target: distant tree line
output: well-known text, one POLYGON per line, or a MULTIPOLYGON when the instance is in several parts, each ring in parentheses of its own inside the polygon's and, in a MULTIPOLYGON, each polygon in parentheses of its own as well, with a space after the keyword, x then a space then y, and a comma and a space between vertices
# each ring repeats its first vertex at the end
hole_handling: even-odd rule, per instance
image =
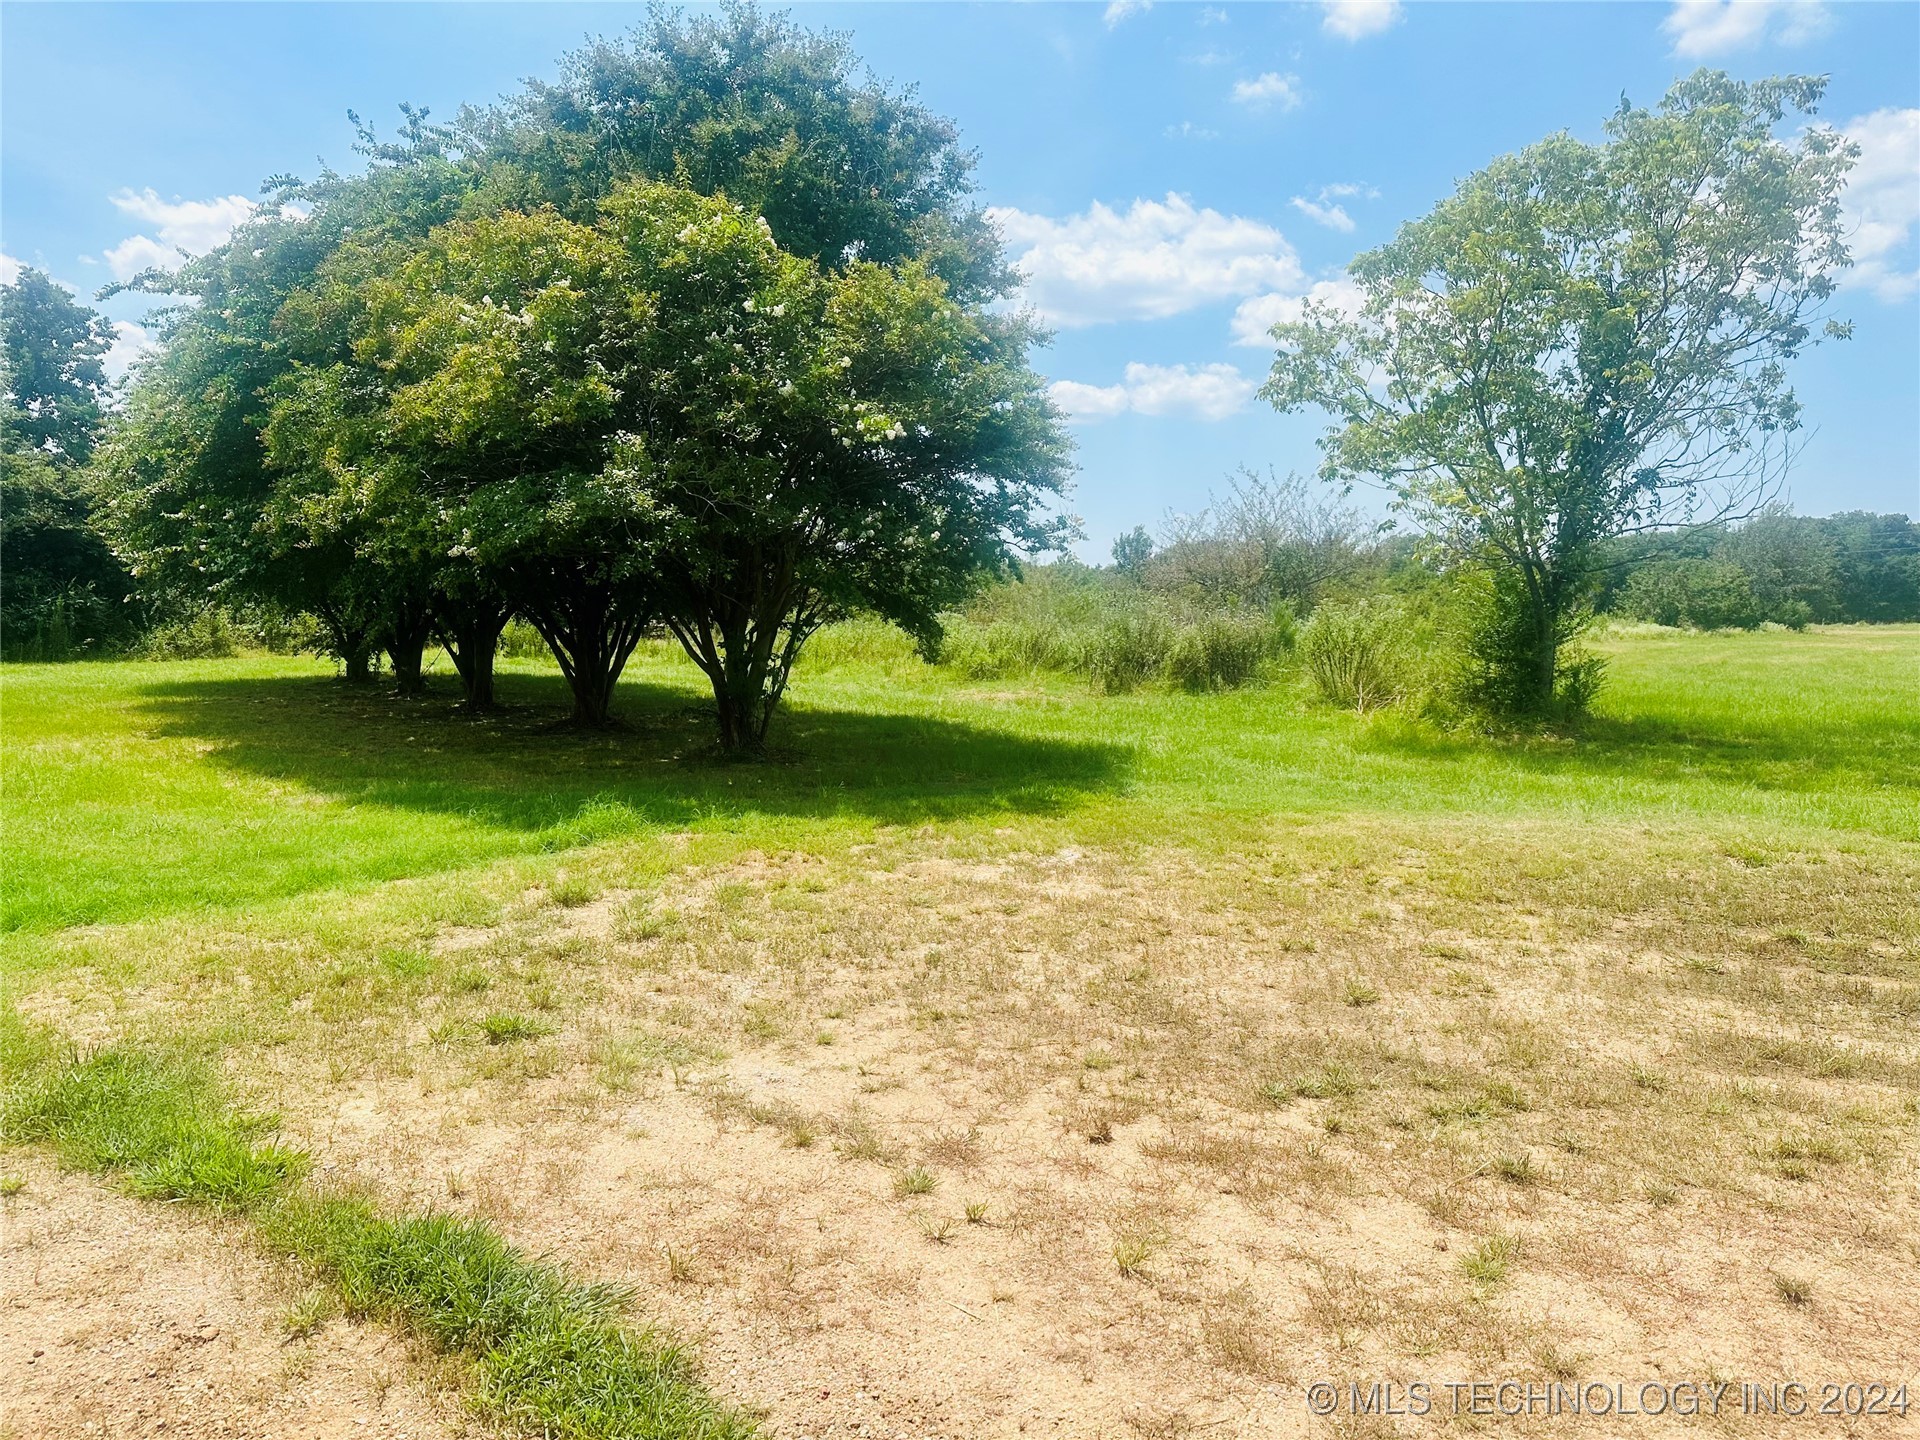
POLYGON ((1601 610, 1651 623, 1704 629, 1753 628, 1768 622, 1798 628, 1810 623, 1920 622, 1920 526, 1906 516, 1853 511, 1826 517, 1798 517, 1783 506, 1771 506, 1738 525, 1722 524, 1624 537, 1611 543, 1603 560, 1605 580, 1598 599, 1601 610))

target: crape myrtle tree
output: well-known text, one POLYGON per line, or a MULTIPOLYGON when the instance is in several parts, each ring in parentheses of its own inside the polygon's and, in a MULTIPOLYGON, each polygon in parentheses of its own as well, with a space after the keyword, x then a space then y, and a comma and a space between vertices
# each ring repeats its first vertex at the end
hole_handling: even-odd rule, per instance
POLYGON ((591 224, 600 200, 625 180, 644 177, 727 197, 765 218, 782 249, 833 270, 857 258, 883 264, 918 258, 963 302, 1008 294, 1017 282, 973 194, 975 155, 961 146, 955 124, 921 107, 911 89, 895 92, 861 71, 845 35, 808 33, 785 15, 730 2, 716 14, 689 16, 655 3, 646 22, 622 40, 595 40, 564 59, 556 82, 530 81, 522 92, 495 106, 464 109, 450 131, 457 144, 486 166, 489 187, 503 205, 525 210, 549 204, 570 218, 591 224))
POLYGON ((833 272, 777 246, 767 222, 744 207, 675 186, 633 183, 609 195, 592 229, 547 210, 442 226, 390 273, 352 282, 360 312, 355 362, 310 377, 331 394, 380 397, 372 427, 308 426, 313 445, 359 444, 336 468, 345 477, 383 466, 415 476, 419 508, 448 515, 452 545, 543 632, 573 688, 577 722, 603 724, 615 679, 648 624, 663 623, 711 681, 723 748, 758 752, 796 656, 818 625, 858 607, 881 613, 932 645, 940 613, 1015 554, 1060 538, 1040 509, 1060 487, 1066 448, 1055 416, 1026 360, 1029 326, 958 302, 925 265, 857 262, 833 272))
MULTIPOLYGON (((653 616, 645 507, 622 460, 632 447, 617 434, 620 377, 632 367, 623 350, 622 313, 640 299, 621 286, 618 255, 599 232, 544 209, 531 215, 511 212, 440 226, 416 246, 344 251, 321 272, 317 297, 299 309, 345 317, 351 333, 350 360, 296 372, 278 387, 271 424, 275 463, 290 475, 324 471, 344 505, 380 514, 389 528, 420 536, 444 613, 456 613, 463 598, 479 607, 466 622, 494 625, 510 607, 527 617, 551 647, 573 692, 576 723, 604 724, 614 684, 653 616)), ((483 634, 468 643, 478 679, 483 634)))
MULTIPOLYGON (((844 38, 808 34, 785 19, 738 4, 713 17, 687 18, 660 8, 626 40, 595 42, 564 61, 561 77, 441 127, 407 106, 401 138, 386 144, 362 129, 366 175, 270 180, 267 205, 214 255, 136 279, 135 287, 189 298, 165 323, 162 354, 143 378, 101 476, 113 497, 109 533, 151 587, 269 602, 320 616, 351 673, 361 673, 381 633, 407 647, 417 628, 379 612, 381 598, 394 593, 359 550, 340 551, 290 519, 314 510, 274 497, 284 476, 269 473, 262 433, 270 390, 297 366, 356 365, 338 328, 293 334, 280 311, 293 292, 318 286, 320 269, 342 246, 417 240, 443 221, 547 208, 590 226, 605 195, 636 175, 721 193, 765 216, 783 247, 835 271, 860 261, 920 260, 964 304, 1008 294, 1015 281, 972 194, 972 160, 950 123, 859 72, 844 38)), ((440 574, 435 629, 466 652, 455 656, 473 696, 491 682, 479 650, 498 629, 501 599, 470 569, 440 574)), ((555 554, 560 574, 581 575, 578 554, 555 554)), ((556 498, 555 515, 573 522, 587 512, 556 498)), ((625 572, 602 576, 600 587, 630 587, 625 572)), ((487 483, 512 486, 525 477, 496 474, 487 483)), ((582 520, 581 544, 595 539, 582 520)))
POLYGON ((370 639, 386 651, 403 694, 423 690, 423 655, 430 638, 440 640, 454 661, 471 711, 491 707, 494 651, 512 607, 452 539, 451 512, 432 501, 405 452, 386 446, 388 389, 382 370, 366 363, 364 286, 409 255, 406 244, 386 235, 367 242, 349 240, 322 263, 313 282, 286 298, 275 325, 291 353, 321 358, 298 361, 263 391, 265 471, 272 487, 259 528, 264 536, 289 530, 317 551, 352 553, 355 582, 372 588, 378 600, 366 615, 370 639))
POLYGON ((1595 673, 1565 649, 1584 625, 1597 576, 1596 550, 1607 538, 1709 513, 1711 519, 1752 510, 1762 501, 1801 414, 1785 366, 1811 343, 1836 270, 1848 263, 1838 200, 1854 149, 1833 130, 1811 126, 1789 141, 1773 133, 1790 112, 1812 113, 1825 83, 1790 77, 1744 83, 1706 70, 1676 84, 1652 111, 1622 102, 1598 144, 1559 134, 1469 176, 1447 200, 1350 266, 1364 299, 1354 314, 1318 304, 1272 330, 1280 349, 1263 395, 1282 411, 1317 405, 1337 422, 1321 443, 1329 480, 1375 479, 1479 580, 1483 610, 1468 646, 1479 700, 1495 710, 1534 715, 1581 702, 1595 673))
POLYGON ((123 416, 96 457, 95 476, 105 499, 101 526, 149 592, 272 607, 317 618, 351 679, 368 677, 372 655, 390 635, 387 579, 366 564, 351 535, 315 525, 278 492, 263 440, 267 390, 297 363, 321 364, 337 357, 305 346, 337 344, 337 337, 310 331, 290 335, 282 323, 282 307, 350 236, 364 244, 420 234, 457 212, 472 188, 472 175, 443 155, 420 113, 409 112, 407 142, 383 147, 363 137, 372 167, 357 178, 327 173, 306 186, 281 176, 269 182, 267 202, 221 248, 171 271, 153 270, 135 278, 131 288, 184 298, 157 317, 161 348, 142 367, 123 416))
POLYGON ((635 374, 623 390, 622 421, 640 439, 662 618, 713 688, 721 745, 730 752, 759 752, 798 653, 818 626, 858 609, 885 616, 932 649, 941 635, 937 616, 1023 551, 1053 547, 1065 534, 1043 509, 1061 491, 1068 453, 1058 419, 1025 356, 1036 336, 1027 322, 961 303, 925 263, 854 263, 834 272, 778 246, 767 221, 744 208, 671 186, 633 187, 608 203, 603 226, 624 253, 627 281, 647 302, 632 307, 635 374))

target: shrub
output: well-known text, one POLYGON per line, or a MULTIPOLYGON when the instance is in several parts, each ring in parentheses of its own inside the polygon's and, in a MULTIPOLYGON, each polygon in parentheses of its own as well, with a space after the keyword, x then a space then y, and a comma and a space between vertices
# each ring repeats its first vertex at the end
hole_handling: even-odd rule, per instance
POLYGON ((142 658, 158 660, 229 658, 239 653, 239 638, 227 614, 222 610, 210 607, 155 626, 139 642, 137 652, 142 658))
POLYGON ((1654 562, 1639 569, 1631 576, 1622 592, 1619 609, 1631 618, 1664 625, 1708 630, 1755 628, 1763 618, 1748 571, 1733 561, 1707 558, 1682 558, 1654 562))
POLYGON ((998 678, 1040 670, 1070 671, 1078 668, 1082 646, 1076 633, 1059 621, 1045 616, 1022 616, 981 622, 963 618, 950 619, 939 652, 939 661, 970 679, 998 678))
POLYGON ((1402 607, 1382 598, 1350 603, 1326 603, 1317 608, 1299 635, 1299 655, 1320 694, 1333 704, 1363 712, 1396 702, 1412 689, 1413 659, 1408 638, 1408 617, 1402 607))
POLYGON ((1605 662, 1577 644, 1592 615, 1583 598, 1561 604, 1552 611, 1549 635, 1541 634, 1542 615, 1530 601, 1523 579, 1511 570, 1464 567, 1450 579, 1445 598, 1442 688, 1475 713, 1507 720, 1574 715, 1587 711, 1604 678, 1605 662), (1553 669, 1551 691, 1544 694, 1539 669, 1550 659, 1553 669))
POLYGON ((1161 675, 1174 644, 1174 628, 1165 615, 1154 609, 1145 608, 1116 614, 1100 627, 1088 652, 1086 665, 1093 683, 1106 694, 1126 693, 1161 675))
POLYGON ((1253 680, 1270 657, 1283 647, 1274 621, 1264 615, 1226 613, 1209 615, 1178 632, 1165 661, 1168 678, 1183 689, 1197 692, 1243 686, 1253 680))
POLYGON ((891 623, 873 616, 860 616, 825 626, 806 642, 800 663, 810 670, 825 670, 845 664, 902 662, 916 658, 918 652, 913 638, 891 623))

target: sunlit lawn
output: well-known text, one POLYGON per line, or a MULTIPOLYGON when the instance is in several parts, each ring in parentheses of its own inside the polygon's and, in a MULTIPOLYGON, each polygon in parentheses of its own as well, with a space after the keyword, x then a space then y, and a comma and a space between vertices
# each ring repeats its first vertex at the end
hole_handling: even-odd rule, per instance
POLYGON ((6 929, 40 930, 159 916, 475 867, 508 855, 565 851, 620 836, 716 831, 755 845, 790 845, 933 821, 976 826, 1045 818, 1077 832, 1207 846, 1233 842, 1236 821, 1286 814, 1366 813, 1591 816, 1807 827, 1908 841, 1920 838, 1920 627, 1851 627, 1798 634, 1634 635, 1607 641, 1611 672, 1597 715, 1578 735, 1516 740, 1449 732, 1389 714, 1365 719, 1316 707, 1289 685, 1204 697, 1159 693, 1103 698, 1063 678, 967 683, 909 658, 842 664, 800 675, 770 764, 725 764, 710 749, 699 676, 662 647, 640 655, 621 690, 622 730, 597 737, 552 728, 564 698, 556 675, 527 661, 502 678, 503 717, 478 723, 456 713, 450 676, 423 702, 346 688, 319 663, 292 659, 10 667, 4 673, 6 929))

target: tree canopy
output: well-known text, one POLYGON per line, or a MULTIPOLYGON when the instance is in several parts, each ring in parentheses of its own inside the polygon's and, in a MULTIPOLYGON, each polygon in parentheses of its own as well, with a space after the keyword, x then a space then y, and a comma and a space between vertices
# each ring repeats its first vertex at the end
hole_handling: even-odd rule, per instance
POLYGON ((83 462, 93 450, 108 388, 103 361, 112 341, 111 329, 98 313, 78 302, 69 290, 38 269, 24 266, 13 283, 0 290, 0 360, 8 405, 5 420, 8 442, 18 448, 49 451, 71 462, 83 462))
POLYGON ((274 387, 266 450, 302 513, 331 534, 356 528, 430 536, 420 551, 494 586, 542 630, 574 683, 580 719, 601 719, 611 683, 646 623, 663 622, 712 680, 726 746, 757 748, 796 652, 819 624, 858 607, 885 615, 931 645, 941 612, 1022 548, 1046 547, 1060 536, 1040 508, 1059 489, 1065 446, 1039 380, 1026 365, 1027 324, 959 304, 919 261, 829 269, 779 248, 764 217, 677 186, 632 182, 609 194, 593 227, 548 210, 450 223, 408 249, 343 250, 287 312, 289 329, 326 330, 348 315, 349 361, 296 367, 274 387))
POLYGON ((25 266, 12 284, 0 288, 0 539, 0 645, 7 654, 53 658, 109 639, 127 630, 128 577, 93 526, 93 495, 80 470, 95 448, 109 389, 103 364, 113 336, 105 320, 45 273, 25 266))
MULTIPOLYGON (((564 61, 561 78, 439 126, 412 108, 396 141, 361 133, 366 174, 269 181, 269 203, 215 254, 135 284, 191 298, 165 320, 163 353, 147 370, 104 461, 113 537, 155 586, 259 600, 321 616, 352 673, 379 644, 404 676, 429 628, 488 647, 509 604, 539 624, 573 678, 583 715, 594 715, 655 600, 670 581, 680 596, 736 582, 820 597, 824 616, 857 591, 927 635, 935 603, 966 566, 998 564, 1006 552, 980 529, 993 514, 1008 518, 1013 544, 1037 539, 1021 516, 1033 487, 1057 488, 1061 440, 1023 360, 1035 333, 984 308, 1012 284, 994 235, 972 200, 971 160, 950 123, 858 72, 846 42, 739 5, 693 20, 657 7, 626 41, 596 41, 564 61), (927 528, 918 551, 896 527, 897 562, 882 587, 873 555, 885 525, 846 525, 832 564, 867 580, 768 579, 769 538, 801 522, 773 500, 759 539, 738 504, 785 463, 763 454, 774 419, 715 377, 666 366, 660 353, 588 354, 597 345, 686 344, 745 375, 791 360, 802 314, 874 357, 875 374, 840 377, 870 407, 895 382, 922 390, 887 402, 925 425, 892 437, 889 504, 870 504, 875 465, 839 464, 835 502, 927 528), (743 310, 723 327, 694 271, 646 265, 609 227, 669 194, 750 218, 758 260, 801 287, 787 328, 743 310), (642 458, 649 491, 685 496, 737 543, 732 560, 699 559, 636 532, 635 492, 613 453, 642 458), (905 482, 906 465, 951 478, 978 461, 985 500, 966 500, 946 481, 905 482), (666 298, 649 332, 617 302, 623 283, 666 298), (952 370, 929 379, 904 360, 927 344, 954 356, 952 370), (572 245, 584 270, 556 289, 549 261, 572 245), (1048 452, 1025 469, 993 470, 1022 442, 1048 452), (665 387, 643 404, 630 376, 665 387)), ((762 649, 759 620, 742 632, 716 608, 710 622, 734 641, 686 639, 713 664, 732 648, 762 649)), ((776 628, 775 655, 804 639, 812 608, 776 628)), ((781 406, 797 411, 810 383, 802 366, 781 406)), ((873 422, 853 417, 842 430, 865 437, 873 422)))

